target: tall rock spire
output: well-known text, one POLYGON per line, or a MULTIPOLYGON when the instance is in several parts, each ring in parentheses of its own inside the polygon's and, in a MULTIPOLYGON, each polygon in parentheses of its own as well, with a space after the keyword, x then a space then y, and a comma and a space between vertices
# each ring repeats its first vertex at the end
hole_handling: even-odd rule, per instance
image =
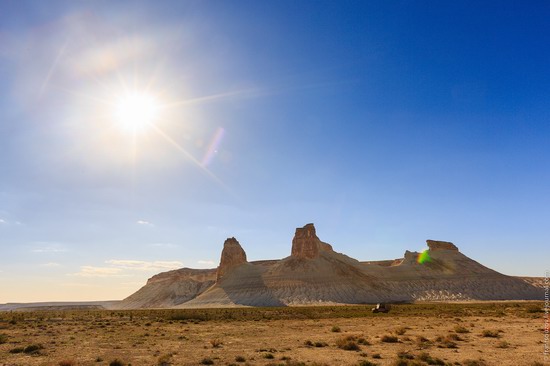
POLYGON ((221 257, 220 264, 217 270, 217 279, 218 281, 226 274, 232 269, 239 265, 247 262, 247 258, 245 252, 237 240, 234 237, 226 239, 224 243, 224 247, 222 251, 221 257))

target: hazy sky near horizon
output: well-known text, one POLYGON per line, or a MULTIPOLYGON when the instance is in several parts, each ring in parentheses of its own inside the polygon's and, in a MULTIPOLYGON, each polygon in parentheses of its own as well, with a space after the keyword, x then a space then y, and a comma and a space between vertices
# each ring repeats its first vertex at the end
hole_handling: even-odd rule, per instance
MULTIPOLYGON (((251 260, 288 257, 295 228, 314 221, 320 239, 333 245, 335 250, 361 260, 400 258, 405 250, 423 250, 426 239, 453 241, 468 257, 508 275, 542 276, 550 266, 550 7, 549 1, 450 2, 414 1, 165 1, 1 1, 0 13, 0 302, 122 299, 138 289, 153 274, 178 267, 215 268, 225 239, 235 235, 251 260), (156 102, 153 123, 138 131, 120 125, 120 103, 128 93, 148 95, 156 102)), ((137 119, 145 113, 136 105, 137 119)))

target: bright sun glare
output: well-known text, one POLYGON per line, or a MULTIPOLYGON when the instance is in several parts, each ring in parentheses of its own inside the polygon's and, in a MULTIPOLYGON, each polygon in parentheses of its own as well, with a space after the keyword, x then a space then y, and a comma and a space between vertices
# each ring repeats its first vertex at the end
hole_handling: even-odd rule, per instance
POLYGON ((154 96, 145 92, 131 92, 120 97, 115 106, 115 116, 117 124, 123 129, 134 132, 142 131, 154 123, 158 117, 159 109, 159 104, 154 96))

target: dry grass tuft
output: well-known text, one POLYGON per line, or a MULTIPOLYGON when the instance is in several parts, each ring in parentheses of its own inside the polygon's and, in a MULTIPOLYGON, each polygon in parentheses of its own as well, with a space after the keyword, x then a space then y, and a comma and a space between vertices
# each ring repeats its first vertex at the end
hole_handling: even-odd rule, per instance
POLYGON ((63 360, 58 363, 58 366, 76 366, 76 362, 73 360, 63 360))
POLYGON ((354 336, 348 336, 340 338, 336 341, 336 346, 341 349, 349 351, 356 351, 360 350, 360 348, 356 341, 357 338, 354 336))
POLYGON ((209 341, 213 348, 218 348, 223 344, 221 340, 217 338, 213 339, 212 339, 209 341))
POLYGON ((389 343, 397 343, 399 341, 397 337, 395 336, 388 335, 384 335, 381 339, 382 342, 389 343))
POLYGON ((484 337, 496 338, 500 337, 499 333, 498 331, 490 330, 483 330, 482 335, 484 337))

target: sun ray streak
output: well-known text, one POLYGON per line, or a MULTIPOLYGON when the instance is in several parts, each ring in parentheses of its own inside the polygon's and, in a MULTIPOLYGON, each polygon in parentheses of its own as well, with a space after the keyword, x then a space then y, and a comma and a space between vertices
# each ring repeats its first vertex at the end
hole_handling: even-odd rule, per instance
POLYGON ((220 179, 213 173, 201 164, 201 162, 197 160, 194 156, 187 151, 179 144, 175 141, 157 126, 152 123, 152 129, 156 132, 162 137, 179 151, 182 153, 206 174, 225 190, 229 193, 234 197, 237 198, 236 194, 220 179))
POLYGON ((68 45, 68 41, 66 41, 59 51, 46 76, 41 87, 39 95, 40 99, 42 97, 56 68, 60 61, 68 45))
POLYGON ((222 99, 229 98, 237 96, 254 96, 259 93, 259 89, 250 89, 246 90, 235 91, 215 94, 211 95, 184 100, 164 104, 162 108, 173 108, 185 105, 198 104, 205 102, 222 99))

